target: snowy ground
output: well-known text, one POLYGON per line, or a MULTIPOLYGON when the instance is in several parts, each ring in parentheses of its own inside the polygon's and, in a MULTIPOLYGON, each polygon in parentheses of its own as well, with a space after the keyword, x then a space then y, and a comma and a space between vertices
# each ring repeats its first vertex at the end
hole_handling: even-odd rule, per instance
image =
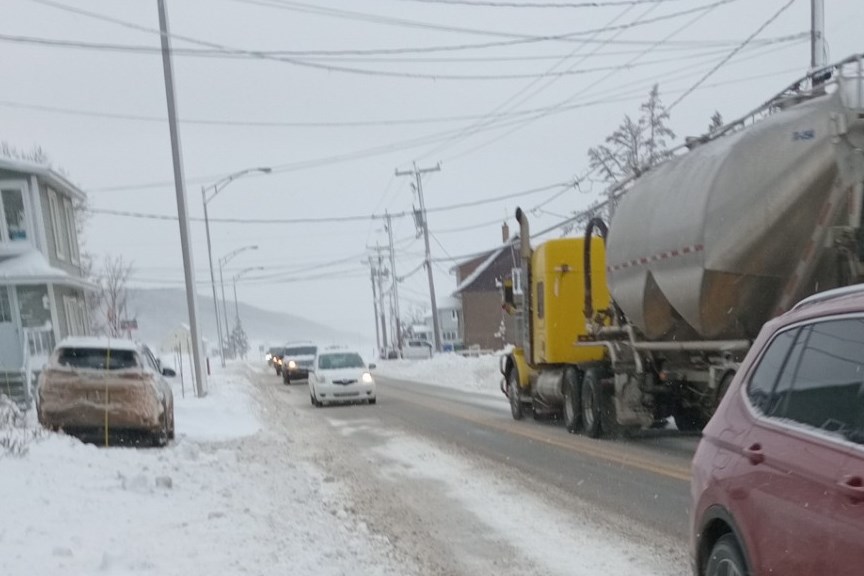
POLYGON ((111 575, 144 574, 199 576, 242 574, 406 574, 394 559, 388 542, 357 527, 334 501, 339 489, 313 465, 294 458, 284 432, 264 431, 254 402, 249 398, 248 367, 236 365, 212 379, 211 394, 205 400, 176 396, 177 441, 165 449, 99 448, 61 435, 47 434, 30 442, 28 453, 19 457, 0 454, 0 492, 4 495, 0 520, 0 574, 14 576, 107 574, 111 575))
POLYGON ((483 393, 503 398, 500 388, 501 377, 498 355, 487 355, 476 357, 466 357, 456 354, 445 353, 426 360, 381 360, 375 372, 383 376, 483 393))
MULTIPOLYGON (((593 508, 536 485, 536 480, 396 427, 386 425, 375 415, 380 406, 359 406, 321 410, 311 407, 305 386, 285 386, 269 370, 257 364, 234 364, 211 378, 210 395, 202 400, 176 394, 177 440, 165 449, 98 448, 58 434, 26 435, 29 451, 21 456, 0 455, 0 575, 184 575, 392 575, 487 574, 531 576, 553 574, 680 575, 687 567, 661 540, 653 540, 623 519, 612 519, 593 508)), ((467 359, 441 356, 428 364, 458 366, 464 380, 489 393, 497 366, 493 358, 467 359)), ((423 363, 387 363, 416 374, 429 373, 423 363)))

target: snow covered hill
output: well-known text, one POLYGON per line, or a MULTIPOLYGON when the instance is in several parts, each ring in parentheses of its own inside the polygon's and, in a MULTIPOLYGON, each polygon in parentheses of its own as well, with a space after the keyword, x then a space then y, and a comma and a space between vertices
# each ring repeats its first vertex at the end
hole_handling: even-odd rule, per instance
MULTIPOLYGON (((275 345, 294 340, 307 340, 339 343, 366 348, 366 339, 361 335, 338 330, 299 316, 283 312, 275 312, 240 303, 240 316, 254 350, 254 343, 275 345)), ((139 339, 157 345, 171 332, 181 324, 187 322, 186 294, 180 289, 130 289, 128 307, 129 317, 138 319, 139 330, 134 336, 139 339)), ((217 339, 214 310, 212 298, 199 294, 198 303, 203 335, 213 344, 217 339)), ((233 300, 228 305, 228 313, 233 322, 234 313, 233 300)))

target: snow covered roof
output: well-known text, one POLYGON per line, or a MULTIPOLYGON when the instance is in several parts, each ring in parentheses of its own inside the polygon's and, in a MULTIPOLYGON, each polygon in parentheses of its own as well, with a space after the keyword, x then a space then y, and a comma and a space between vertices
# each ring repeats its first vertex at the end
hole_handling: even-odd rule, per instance
POLYGON ((73 337, 67 338, 61 341, 58 347, 69 348, 101 348, 114 350, 133 351, 138 351, 138 345, 133 341, 128 339, 120 338, 96 337, 90 336, 88 337, 73 337))
POLYGON ((0 285, 27 285, 47 283, 76 287, 86 290, 95 290, 96 286, 84 278, 71 275, 65 271, 51 266, 42 253, 35 250, 30 250, 24 253, 0 260, 0 285))
POLYGON ((86 199, 86 194, 64 176, 47 165, 28 161, 15 159, 4 157, 0 157, 0 169, 37 175, 54 187, 64 191, 77 199, 82 200, 86 199))
POLYGON ((502 252, 515 246, 518 241, 518 236, 514 236, 514 238, 496 249, 491 251, 486 259, 468 276, 458 285, 454 293, 457 294, 467 288, 475 282, 489 267, 500 256, 502 252))

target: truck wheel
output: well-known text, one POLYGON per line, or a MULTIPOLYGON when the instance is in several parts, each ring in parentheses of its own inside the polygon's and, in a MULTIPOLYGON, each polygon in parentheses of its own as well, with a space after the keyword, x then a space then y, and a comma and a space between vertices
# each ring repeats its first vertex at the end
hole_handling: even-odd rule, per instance
POLYGON ((523 407, 521 399, 521 392, 519 384, 518 372, 515 367, 508 372, 508 395, 510 402, 512 416, 514 420, 521 420, 523 417, 523 407))
POLYGON ((580 384, 577 371, 572 368, 567 368, 564 374, 563 390, 564 404, 563 410, 565 427, 571 433, 579 432, 582 422, 582 414, 581 393, 580 384))
POLYGON ((590 369, 586 371, 582 381, 581 392, 581 397, 583 429, 586 435, 592 438, 599 438, 602 434, 601 424, 602 392, 598 376, 594 370, 590 369))

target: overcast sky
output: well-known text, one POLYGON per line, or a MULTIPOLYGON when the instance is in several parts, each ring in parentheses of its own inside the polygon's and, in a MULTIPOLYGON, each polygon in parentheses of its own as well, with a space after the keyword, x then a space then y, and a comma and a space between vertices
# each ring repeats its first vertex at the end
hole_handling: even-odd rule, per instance
MULTIPOLYGON (((351 216, 410 211, 416 201, 407 178, 394 177, 394 169, 441 164, 441 171, 424 178, 427 207, 439 207, 531 190, 571 179, 586 170, 586 151, 613 130, 625 113, 635 114, 653 82, 658 82, 665 102, 670 104, 786 4, 788 0, 731 0, 709 9, 717 0, 676 0, 599 8, 514 8, 403 0, 167 0, 173 35, 247 51, 287 51, 282 60, 176 55, 174 62, 189 206, 193 217, 202 216, 201 184, 251 166, 273 166, 274 174, 235 181, 210 204, 210 218, 263 219, 351 216), (458 46, 462 49, 385 54, 362 51, 458 46), (529 37, 574 34, 541 42, 529 37), (548 108, 541 114, 517 115, 522 110, 548 108)), ((3 0, 0 48, 0 139, 25 149, 39 143, 89 196, 91 208, 176 215, 161 58, 157 53, 32 45, 8 36, 157 48, 159 35, 57 8, 69 5, 145 28, 158 28, 156 0, 3 0), (21 108, 21 104, 76 112, 21 108)), ((277 308, 328 324, 373 335, 369 270, 361 265, 368 246, 387 242, 380 220, 331 223, 213 223, 214 258, 248 244, 260 246, 229 263, 230 275, 245 267, 264 266, 238 286, 239 299, 262 308, 277 308)), ((810 30, 810 1, 798 0, 737 56, 673 109, 671 123, 679 138, 703 132, 716 109, 729 120, 748 111, 807 71, 811 53, 807 38, 761 43, 810 30)), ((448 259, 494 247, 500 240, 500 223, 519 205, 530 208, 547 201, 532 217, 537 230, 590 203, 603 187, 587 183, 581 191, 556 188, 478 206, 429 214, 439 300, 456 288, 448 259)), ((98 256, 122 254, 134 262, 136 286, 181 286, 183 276, 177 222, 94 214, 87 223, 86 249, 98 256)), ((861 50, 864 1, 825 0, 830 62, 861 50)), ((424 251, 411 218, 394 219, 398 274, 418 269, 424 251)), ((209 293, 204 226, 196 221, 192 229, 199 293, 209 293)), ((427 276, 420 270, 402 283, 403 307, 428 303, 427 276)), ((177 39, 173 48, 202 49, 203 45, 177 39)))

